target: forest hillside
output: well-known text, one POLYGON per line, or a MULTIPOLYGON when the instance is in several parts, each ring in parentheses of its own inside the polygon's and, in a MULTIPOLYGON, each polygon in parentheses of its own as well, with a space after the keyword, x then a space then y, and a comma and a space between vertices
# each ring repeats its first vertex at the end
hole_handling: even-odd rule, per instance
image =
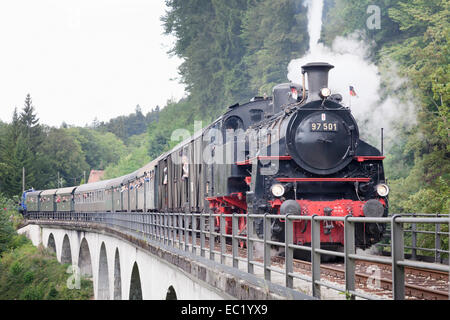
MULTIPOLYGON (((165 0, 169 10, 161 19, 166 33, 176 37, 175 44, 169 53, 184 59, 179 72, 188 94, 182 101, 170 101, 164 106, 151 106, 152 111, 144 115, 138 105, 133 113, 104 122, 95 121, 84 127, 73 127, 64 123, 57 129, 38 122, 39 106, 34 106, 30 95, 25 97, 24 108, 14 112, 10 123, 0 123, 0 192, 9 197, 21 194, 22 167, 26 167, 26 188, 42 189, 84 183, 85 173, 92 169, 106 169, 105 179, 131 172, 180 142, 170 140, 173 130, 183 128, 193 132, 195 121, 201 121, 202 127, 207 125, 233 104, 247 101, 257 95, 270 95, 275 84, 287 81, 288 66, 291 61, 304 55, 309 50, 308 9, 303 0, 233 0, 227 1, 205 0, 165 0)), ((387 95, 394 91, 398 96, 408 91, 404 98, 412 101, 415 107, 414 121, 407 127, 397 126, 392 143, 386 151, 386 171, 391 190, 391 212, 421 212, 448 213, 450 208, 449 190, 450 172, 449 89, 449 0, 391 0, 376 2, 380 17, 379 28, 368 28, 368 9, 374 1, 325 0, 321 41, 328 47, 337 39, 357 33, 363 40, 371 44, 370 61, 376 65, 384 82, 383 92, 387 95), (405 80, 392 89, 389 82, 394 68, 398 77, 405 80)))

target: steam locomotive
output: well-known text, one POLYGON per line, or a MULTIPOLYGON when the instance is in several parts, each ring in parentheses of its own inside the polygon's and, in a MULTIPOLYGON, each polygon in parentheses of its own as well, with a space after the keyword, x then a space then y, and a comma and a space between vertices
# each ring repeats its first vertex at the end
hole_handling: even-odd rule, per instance
MULTIPOLYGON (((389 189, 385 182, 383 163, 384 157, 379 150, 360 139, 358 126, 349 109, 342 104, 342 95, 332 93, 328 87, 328 72, 334 67, 327 63, 309 63, 302 67, 303 85, 292 83, 281 84, 274 87, 272 97, 256 97, 244 104, 236 104, 215 121, 137 171, 122 177, 79 186, 26 193, 24 201, 29 212, 61 211, 88 212, 194 212, 277 214, 344 216, 348 215, 376 217, 387 216, 389 189), (305 89, 305 75, 308 80, 308 90, 305 89)), ((343 225, 339 222, 322 222, 320 235, 322 247, 337 248, 344 242, 343 225)), ((357 224, 355 245, 365 248, 379 241, 385 226, 378 224, 357 224)), ((311 241, 311 226, 305 221, 294 221, 294 244, 308 245, 311 241)), ((271 225, 272 239, 284 242, 284 224, 280 218, 271 225)), ((239 217, 239 234, 246 234, 246 217, 239 217)), ((231 235, 231 219, 225 218, 225 231, 231 235)), ((256 235, 262 236, 262 224, 255 220, 256 235)), ((214 226, 219 227, 221 221, 217 219, 214 226)))

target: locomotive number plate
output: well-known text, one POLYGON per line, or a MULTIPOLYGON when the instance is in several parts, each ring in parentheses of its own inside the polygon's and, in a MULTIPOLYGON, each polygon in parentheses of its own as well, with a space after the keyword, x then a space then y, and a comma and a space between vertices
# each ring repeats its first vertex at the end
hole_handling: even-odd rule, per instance
POLYGON ((311 125, 311 131, 314 132, 337 132, 338 130, 338 126, 336 122, 312 122, 311 125))

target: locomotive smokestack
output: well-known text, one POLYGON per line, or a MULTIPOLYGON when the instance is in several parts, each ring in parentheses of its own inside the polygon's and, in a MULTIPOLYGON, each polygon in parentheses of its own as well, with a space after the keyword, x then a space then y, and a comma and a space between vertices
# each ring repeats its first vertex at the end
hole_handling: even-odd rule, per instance
POLYGON ((306 73, 308 77, 308 97, 306 102, 308 102, 321 99, 320 95, 320 90, 324 88, 328 88, 328 76, 329 70, 335 67, 327 63, 321 62, 313 62, 302 66, 302 73, 306 73))

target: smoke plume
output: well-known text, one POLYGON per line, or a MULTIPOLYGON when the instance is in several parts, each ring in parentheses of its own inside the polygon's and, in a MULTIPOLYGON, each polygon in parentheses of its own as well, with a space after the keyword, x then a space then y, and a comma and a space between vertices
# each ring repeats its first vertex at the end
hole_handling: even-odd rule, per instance
POLYGON ((346 37, 337 37, 333 42, 331 48, 319 43, 322 25, 323 0, 305 0, 304 5, 308 7, 308 30, 310 37, 309 50, 305 56, 291 61, 288 67, 288 79, 293 82, 301 83, 301 66, 311 62, 328 62, 336 67, 329 72, 329 86, 333 93, 340 93, 343 97, 343 103, 350 108, 358 124, 361 138, 379 147, 380 130, 384 127, 385 139, 385 149, 389 149, 389 141, 395 137, 395 127, 410 128, 415 122, 415 107, 412 101, 414 101, 410 92, 403 90, 406 81, 398 76, 394 64, 390 62, 389 74, 380 75, 379 68, 368 59, 374 43, 364 40, 364 32, 357 31, 346 37), (354 86, 357 96, 349 96, 349 86, 354 86), (394 92, 394 95, 387 95, 384 86, 389 86, 389 92, 394 92), (402 92, 397 97, 396 92, 402 92))

